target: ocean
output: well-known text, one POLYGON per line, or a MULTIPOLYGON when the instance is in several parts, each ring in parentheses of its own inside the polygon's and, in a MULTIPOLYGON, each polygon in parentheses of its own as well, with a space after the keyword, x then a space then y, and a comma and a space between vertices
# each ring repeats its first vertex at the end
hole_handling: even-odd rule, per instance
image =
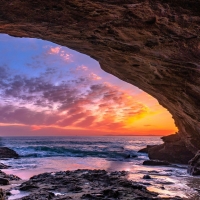
POLYGON ((147 155, 142 153, 138 153, 139 149, 146 147, 146 145, 153 145, 162 143, 160 137, 150 136, 129 136, 123 137, 119 136, 83 137, 67 137, 2 137, 0 141, 0 146, 6 146, 16 151, 20 155, 20 159, 12 159, 1 161, 3 163, 12 167, 1 171, 16 175, 25 180, 29 179, 31 176, 45 172, 51 172, 67 170, 86 169, 104 169, 110 171, 129 171, 129 179, 136 181, 146 186, 149 190, 154 191, 159 193, 161 197, 179 196, 184 198, 193 199, 200 199, 200 177, 192 177, 187 174, 187 166, 183 165, 178 165, 174 167, 146 166, 142 165, 143 161, 148 159, 147 155), (147 174, 148 174, 153 178, 148 180, 142 177, 147 174))

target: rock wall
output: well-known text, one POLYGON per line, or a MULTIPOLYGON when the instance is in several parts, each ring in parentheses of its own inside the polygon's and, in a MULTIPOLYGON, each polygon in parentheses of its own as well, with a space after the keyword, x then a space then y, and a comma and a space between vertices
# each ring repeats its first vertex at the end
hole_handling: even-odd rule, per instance
POLYGON ((36 0, 0 0, 0 33, 6 33, 13 36, 38 38, 51 41, 60 45, 66 46, 73 49, 88 55, 100 62, 102 69, 115 76, 140 88, 154 97, 171 113, 179 130, 180 139, 193 155, 200 147, 200 14, 199 10, 200 6, 200 0, 94 0, 50 0, 46 1, 36 0))

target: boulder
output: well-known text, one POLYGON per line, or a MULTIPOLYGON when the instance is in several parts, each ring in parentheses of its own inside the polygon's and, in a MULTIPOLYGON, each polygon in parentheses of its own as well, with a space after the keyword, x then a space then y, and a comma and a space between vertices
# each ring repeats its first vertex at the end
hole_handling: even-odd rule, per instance
POLYGON ((4 178, 0 178, 0 185, 9 185, 9 180, 8 180, 4 178))
POLYGON ((143 162, 143 165, 154 166, 165 166, 172 165, 170 163, 166 161, 152 160, 147 160, 143 162))
POLYGON ((200 151, 198 151, 194 158, 193 158, 189 161, 188 170, 187 170, 190 175, 195 175, 193 176, 200 175, 200 151))
POLYGON ((0 147, 0 159, 13 158, 18 158, 19 156, 15 151, 9 148, 5 147, 0 147))
POLYGON ((156 145, 148 149, 148 155, 150 159, 154 160, 158 160, 167 161, 171 163, 187 164, 189 160, 190 160, 194 157, 194 153, 193 153, 187 148, 185 143, 182 140, 179 135, 180 134, 174 134, 168 136, 162 137, 162 139, 164 142, 164 143, 160 145, 156 145))
POLYGON ((21 180, 18 176, 10 174, 6 174, 5 172, 0 171, 0 178, 5 179, 7 179, 9 181, 16 181, 21 180))

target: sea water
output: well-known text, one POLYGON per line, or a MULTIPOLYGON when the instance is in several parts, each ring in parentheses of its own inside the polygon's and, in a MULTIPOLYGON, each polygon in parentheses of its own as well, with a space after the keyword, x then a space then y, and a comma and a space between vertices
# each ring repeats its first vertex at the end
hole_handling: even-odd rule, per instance
POLYGON ((154 191, 159 193, 161 197, 179 196, 185 198, 197 200, 200 199, 200 177, 192 177, 187 174, 187 166, 181 165, 174 167, 148 166, 142 165, 143 161, 148 159, 148 154, 138 153, 139 149, 146 147, 146 145, 153 145, 162 143, 160 137, 150 136, 125 136, 127 137, 115 136, 87 137, 75 137, 1 137, 0 146, 6 146, 14 150, 20 155, 20 159, 10 159, 2 162, 12 167, 2 171, 16 175, 25 180, 29 179, 31 176, 45 172, 52 172, 64 170, 89 169, 104 169, 110 171, 119 171, 124 170, 129 171, 129 179, 136 181, 146 186, 149 190, 154 191), (145 174, 149 174, 153 178, 148 180, 142 178, 145 174))

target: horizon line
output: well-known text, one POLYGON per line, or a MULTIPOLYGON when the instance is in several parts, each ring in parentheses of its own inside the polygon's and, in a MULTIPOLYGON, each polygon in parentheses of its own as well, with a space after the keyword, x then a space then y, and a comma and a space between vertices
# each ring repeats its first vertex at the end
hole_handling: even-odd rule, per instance
POLYGON ((110 136, 114 137, 119 136, 121 137, 122 136, 128 137, 133 136, 140 136, 144 137, 148 136, 152 136, 157 137, 155 136, 159 136, 161 137, 166 135, 111 135, 107 134, 109 135, 105 134, 107 135, 56 135, 58 136, 54 135, 42 135, 38 136, 32 135, 17 135, 19 136, 13 135, 7 136, 3 135, 5 136, 0 136, 0 138, 5 137, 101 137, 110 136))

